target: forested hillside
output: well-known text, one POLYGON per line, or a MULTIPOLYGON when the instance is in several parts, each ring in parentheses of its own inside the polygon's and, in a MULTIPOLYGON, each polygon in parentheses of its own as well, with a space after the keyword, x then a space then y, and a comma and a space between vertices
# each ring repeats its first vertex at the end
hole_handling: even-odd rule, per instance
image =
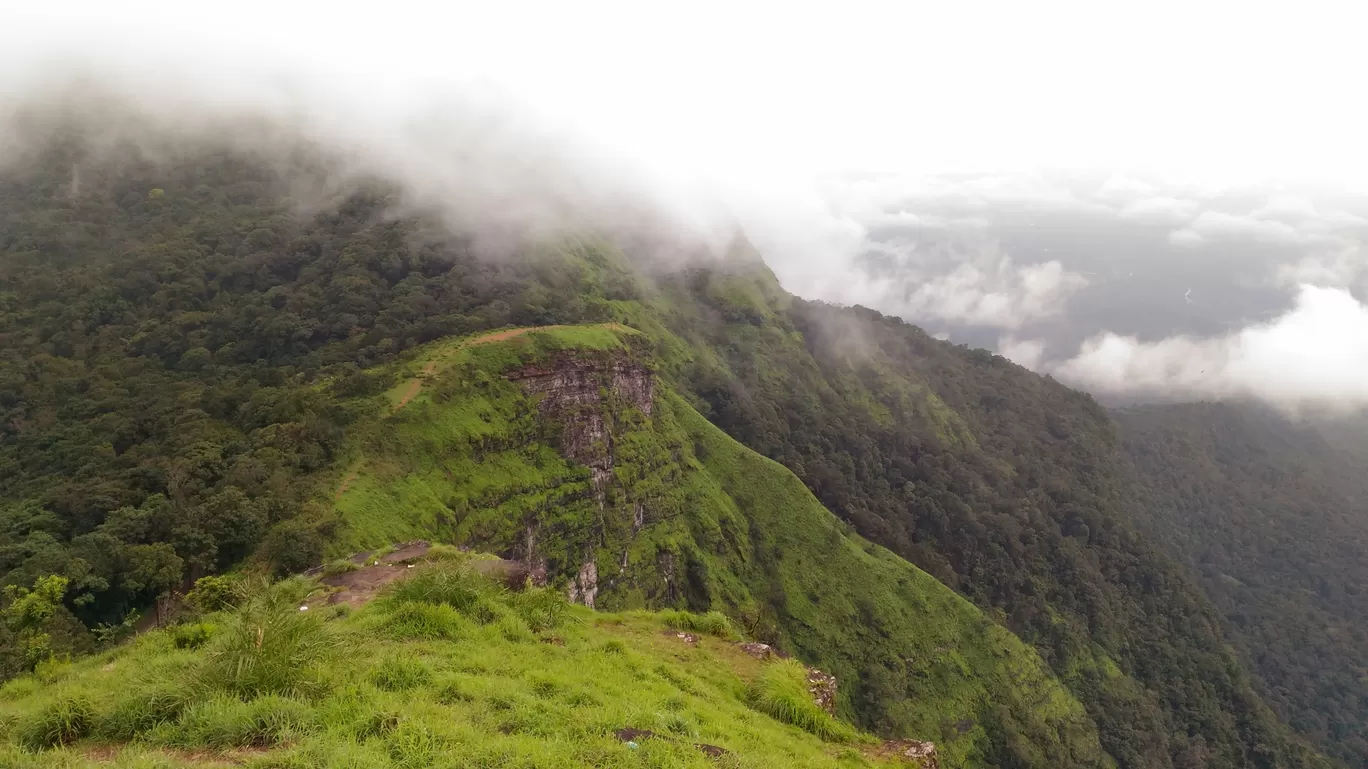
POLYGON ((1225 619, 1241 656, 1261 676, 1265 697, 1284 718, 1331 753, 1358 767, 1368 763, 1368 450, 1368 428, 1361 420, 1343 421, 1331 429, 1295 423, 1255 405, 1195 404, 1118 410, 1125 450, 1134 466, 1139 489, 1133 514, 1149 533, 1190 564, 1225 619))
MULTIPOLYGON (((1114 424, 1093 400, 986 353, 949 346, 904 323, 867 311, 808 303, 789 296, 742 241, 728 259, 663 271, 640 246, 579 238, 496 260, 480 258, 467 241, 405 214, 394 191, 378 183, 303 210, 289 194, 308 185, 308 162, 286 173, 243 154, 216 151, 151 162, 130 145, 97 161, 77 142, 58 142, 0 175, 0 581, 25 588, 45 573, 69 576, 64 614, 35 620, 11 611, 4 666, 19 670, 51 646, 90 644, 79 624, 114 623, 161 592, 251 556, 284 567, 320 560, 346 521, 334 492, 349 464, 352 429, 367 412, 350 404, 393 387, 392 369, 416 344, 508 326, 616 321, 653 339, 659 375, 733 438, 791 469, 833 513, 967 597, 1035 648, 1095 721, 1103 749, 1123 767, 1288 767, 1318 764, 1266 707, 1222 637, 1218 615, 1183 570, 1128 527, 1127 476, 1117 458, 1114 424)), ((881 704, 898 700, 894 677, 871 676, 860 696, 881 704)), ((765 605, 779 615, 793 597, 768 596, 765 605)))

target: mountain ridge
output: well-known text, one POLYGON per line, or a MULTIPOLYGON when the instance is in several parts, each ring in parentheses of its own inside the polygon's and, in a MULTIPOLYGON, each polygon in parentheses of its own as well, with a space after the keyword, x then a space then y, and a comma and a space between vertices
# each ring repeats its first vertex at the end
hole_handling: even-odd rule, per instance
MULTIPOLYGON (((459 234, 447 237, 402 210, 395 191, 374 185, 303 217, 289 204, 287 172, 227 152, 154 162, 132 151, 103 173, 89 172, 78 196, 64 188, 75 148, 58 146, 22 172, 0 175, 3 232, 0 236, 0 456, 1 581, 22 586, 53 572, 72 579, 63 618, 107 624, 180 582, 257 557, 288 573, 312 565, 395 506, 382 495, 413 481, 398 473, 377 485, 360 476, 335 497, 357 453, 404 457, 401 431, 365 429, 414 348, 507 327, 619 323, 638 330, 660 380, 677 395, 667 410, 683 436, 707 433, 707 424, 793 473, 831 513, 946 585, 1029 644, 1087 711, 1110 758, 1125 767, 1309 766, 1320 763, 1272 716, 1226 648, 1215 611, 1182 571, 1126 523, 1114 427, 1097 402, 985 352, 956 348, 871 310, 829 307, 790 296, 742 239, 726 259, 666 267, 646 242, 570 236, 535 253, 491 261, 459 234), (368 493, 377 502, 370 517, 357 510, 368 493)), ((566 493, 592 496, 592 473, 542 443, 531 463, 485 464, 471 478, 490 487, 554 473, 566 493)), ((511 543, 519 533, 506 517, 479 514, 503 503, 484 497, 468 519, 460 498, 429 499, 422 524, 511 543)), ((474 422, 449 409, 413 426, 415 445, 440 445, 474 422)), ((409 422, 443 392, 420 387, 394 419, 409 422)), ((500 411, 503 395, 488 401, 490 418, 511 426, 523 415, 500 411)), ((871 712, 899 701, 896 691, 863 694, 871 712)), ((567 573, 584 568, 583 549, 558 553, 567 573)), ((506 345, 476 345, 462 355, 507 354, 506 345)), ((639 448, 649 460, 663 447, 647 439, 639 448)), ((567 527, 592 518, 564 513, 567 527)), ((514 388, 488 375, 482 386, 514 388)), ((1033 743, 1017 751, 1031 764, 1033 743)))

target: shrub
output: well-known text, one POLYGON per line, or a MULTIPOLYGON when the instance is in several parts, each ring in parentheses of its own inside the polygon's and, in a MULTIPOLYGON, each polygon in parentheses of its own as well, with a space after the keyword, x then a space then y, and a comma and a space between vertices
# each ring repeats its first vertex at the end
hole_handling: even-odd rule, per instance
POLYGON ((176 626, 169 632, 173 646, 178 649, 198 649, 207 643, 212 636, 215 629, 213 625, 208 623, 190 623, 176 626))
POLYGON ((281 576, 306 571, 321 561, 326 549, 327 542, 317 526, 297 518, 277 523, 267 535, 261 549, 271 564, 274 575, 281 576))
POLYGON ((89 699, 81 693, 62 693, 19 723, 17 729, 18 742, 26 749, 37 750, 55 747, 71 743, 90 733, 95 717, 95 710, 89 699))
POLYGON ((336 638, 318 614, 299 610, 301 585, 286 582, 267 587, 246 603, 217 631, 208 651, 202 671, 203 683, 245 697, 254 697, 267 694, 295 695, 308 693, 318 666, 332 655, 336 647, 336 638))
POLYGON ((727 617, 720 612, 712 611, 702 615, 676 610, 665 610, 660 613, 661 619, 666 626, 674 630, 705 634, 728 640, 739 640, 740 637, 727 617))
POLYGON ((188 604, 202 613, 211 613, 229 609, 236 605, 239 597, 238 582, 237 578, 229 576, 207 576, 196 580, 193 587, 186 595, 185 599, 188 604))
POLYGON ((802 664, 794 660, 781 660, 766 664, 759 677, 748 690, 748 700, 755 709, 779 721, 798 727, 827 741, 842 742, 852 741, 858 736, 853 728, 833 718, 815 703, 807 685, 807 672, 802 664))
POLYGON ((414 689, 431 681, 432 673, 429 667, 420 660, 407 657, 394 657, 384 661, 372 671, 371 680, 378 688, 389 691, 404 691, 414 689))

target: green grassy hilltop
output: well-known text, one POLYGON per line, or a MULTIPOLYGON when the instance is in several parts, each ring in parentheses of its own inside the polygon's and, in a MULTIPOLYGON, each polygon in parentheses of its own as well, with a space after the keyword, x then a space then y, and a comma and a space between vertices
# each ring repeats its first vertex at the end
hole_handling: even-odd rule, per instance
POLYGON ((52 664, 0 687, 0 767, 186 767, 247 766, 260 768, 361 767, 850 767, 886 765, 879 741, 825 714, 808 694, 803 666, 782 659, 758 660, 733 641, 731 627, 721 617, 640 612, 608 614, 570 606, 547 589, 510 592, 480 576, 450 551, 416 565, 415 575, 359 610, 327 603, 313 582, 297 578, 268 587, 250 586, 241 604, 166 630, 148 633, 114 650, 71 664, 52 664), (714 634, 673 632, 666 626, 707 628, 714 634))

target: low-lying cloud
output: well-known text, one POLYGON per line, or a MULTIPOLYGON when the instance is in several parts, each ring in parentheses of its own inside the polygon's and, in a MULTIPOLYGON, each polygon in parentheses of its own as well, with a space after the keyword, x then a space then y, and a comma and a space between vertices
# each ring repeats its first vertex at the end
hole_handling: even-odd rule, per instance
POLYGON ((1206 339, 1177 337, 1151 343, 1106 332, 1088 340, 1077 357, 1050 368, 1061 379, 1105 395, 1147 396, 1169 398, 1257 398, 1290 409, 1306 406, 1357 408, 1368 404, 1368 306, 1343 289, 1301 286, 1294 309, 1270 322, 1255 325, 1226 336, 1206 339))
POLYGON ((954 341, 989 347, 1022 365, 1117 402, 1149 399, 1258 398, 1284 408, 1368 406, 1368 311, 1361 302, 1368 297, 1368 200, 1321 189, 1248 184, 1224 187, 1139 178, 1134 175, 1030 174, 938 179, 873 178, 835 181, 822 189, 829 221, 840 221, 849 247, 844 258, 830 252, 816 267, 799 259, 775 264, 782 278, 802 265, 809 295, 870 306, 906 318, 954 341))

